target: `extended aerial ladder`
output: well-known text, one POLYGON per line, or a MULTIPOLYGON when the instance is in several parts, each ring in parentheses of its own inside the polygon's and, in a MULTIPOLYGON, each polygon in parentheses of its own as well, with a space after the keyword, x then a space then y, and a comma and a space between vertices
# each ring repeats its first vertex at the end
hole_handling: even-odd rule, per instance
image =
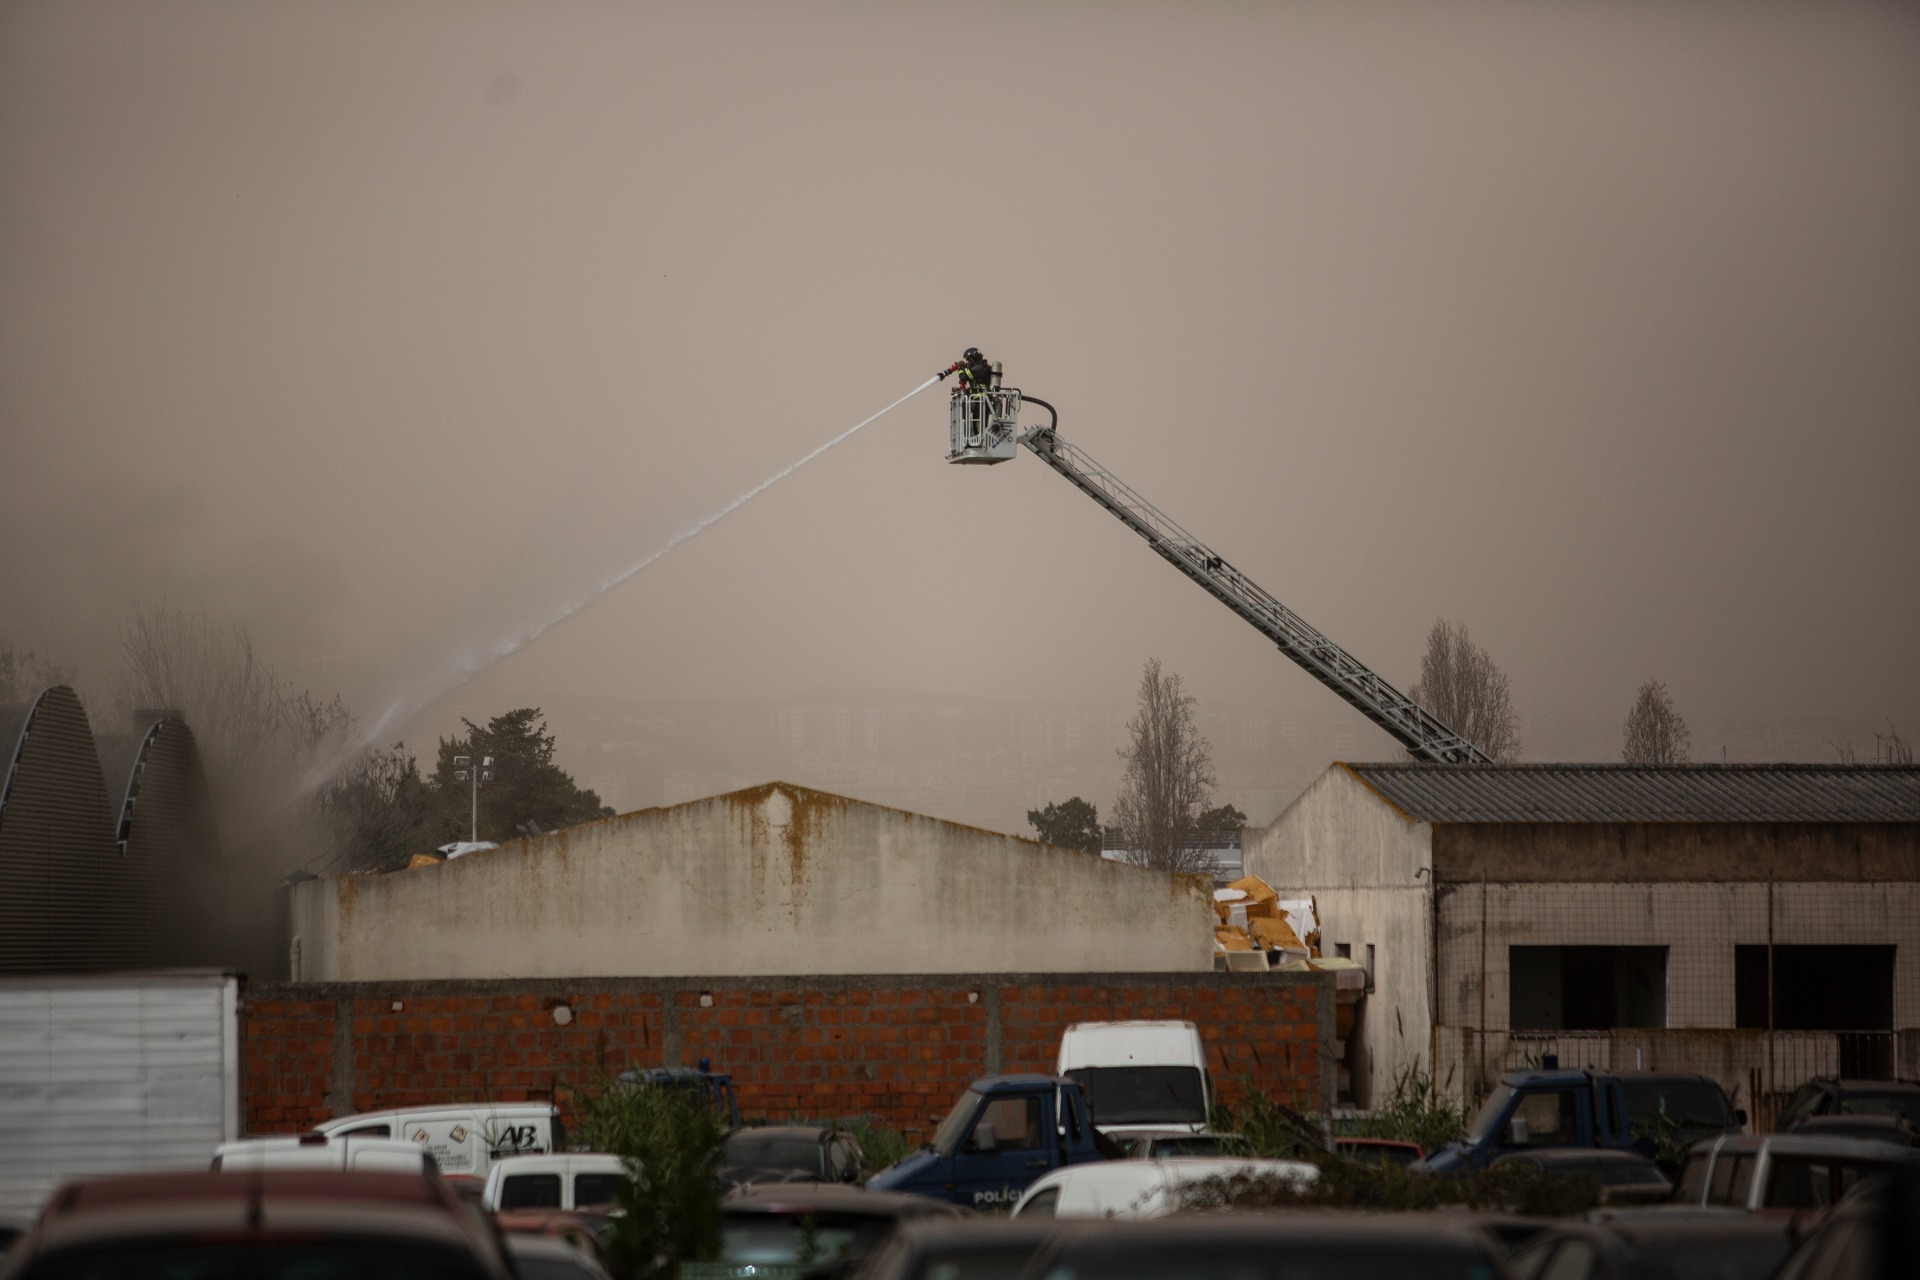
POLYGON ((1255 583, 1081 450, 1059 437, 1057 413, 1051 404, 1001 384, 1001 368, 970 348, 967 357, 940 375, 961 374, 950 395, 950 463, 990 465, 1012 459, 1022 445, 1144 539, 1156 552, 1277 645, 1281 651, 1405 747, 1415 759, 1439 763, 1493 763, 1492 757, 1406 696, 1255 583), (1020 431, 1018 419, 1023 401, 1047 410, 1049 423, 1020 431))

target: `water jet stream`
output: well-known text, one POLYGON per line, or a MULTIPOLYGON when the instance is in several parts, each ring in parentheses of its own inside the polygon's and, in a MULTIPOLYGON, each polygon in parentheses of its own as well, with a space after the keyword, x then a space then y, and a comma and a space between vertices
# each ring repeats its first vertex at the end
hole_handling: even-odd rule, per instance
POLYGON ((936 375, 875 413, 823 443, 700 520, 673 535, 664 544, 620 572, 612 575, 549 615, 479 651, 461 654, 401 695, 356 742, 315 770, 304 791, 318 786, 367 745, 380 740, 391 724, 413 716, 499 661, 519 651, 605 593, 622 584, 870 424, 934 385, 940 379, 936 375))

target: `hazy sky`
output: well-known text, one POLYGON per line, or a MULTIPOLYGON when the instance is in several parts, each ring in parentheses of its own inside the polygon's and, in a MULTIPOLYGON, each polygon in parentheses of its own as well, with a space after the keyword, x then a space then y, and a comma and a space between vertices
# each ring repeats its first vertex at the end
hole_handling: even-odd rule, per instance
MULTIPOLYGON (((1461 620, 1510 672, 1520 708, 1620 713, 1653 675, 1695 716, 1920 717, 1920 7, 1817 4, 814 4, 140 3, 0 6, 0 630, 97 669, 135 602, 161 599, 242 619, 298 678, 344 691, 365 718, 450 656, 551 609, 979 344, 1063 412, 1061 430, 1388 678, 1406 683, 1434 618, 1461 620)), ((990 470, 946 466, 944 398, 932 391, 801 472, 486 676, 504 690, 646 698, 876 689, 1123 701, 1154 654, 1213 706, 1320 705, 1332 698, 1030 456, 990 470)))

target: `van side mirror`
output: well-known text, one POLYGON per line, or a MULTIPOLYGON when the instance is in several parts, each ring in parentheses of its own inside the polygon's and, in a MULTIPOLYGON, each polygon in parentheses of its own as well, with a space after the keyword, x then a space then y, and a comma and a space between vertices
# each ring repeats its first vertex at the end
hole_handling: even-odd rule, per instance
POLYGON ((970 1144, 975 1151, 982 1153, 994 1153, 997 1149, 997 1139, 993 1125, 989 1122, 983 1122, 975 1126, 970 1144))
POLYGON ((1745 1108, 1736 1108, 1733 1113, 1735 1123, 1743 1128, 1748 1124, 1748 1114, 1745 1108))

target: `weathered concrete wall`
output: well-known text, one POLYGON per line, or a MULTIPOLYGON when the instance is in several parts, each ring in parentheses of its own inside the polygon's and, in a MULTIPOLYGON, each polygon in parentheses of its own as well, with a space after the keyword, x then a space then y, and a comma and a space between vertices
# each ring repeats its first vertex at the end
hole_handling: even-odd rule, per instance
MULTIPOLYGON (((1735 947, 1768 942, 1769 886, 1750 882, 1673 884, 1473 884, 1442 887, 1440 902, 1441 1023, 1503 1031, 1510 1027, 1509 947, 1517 945, 1666 946, 1668 1028, 1733 1028, 1735 1021, 1735 947), (1485 957, 1486 1021, 1479 1017, 1482 953, 1485 957)), ((1787 883, 1772 887, 1773 940, 1782 944, 1834 943, 1895 945, 1894 1026, 1920 1028, 1920 883, 1787 883)))
POLYGON ((243 1005, 243 1112, 250 1133, 298 1131, 335 1116, 387 1107, 543 1097, 570 1107, 577 1092, 629 1066, 688 1065, 704 1057, 733 1076, 743 1115, 755 1119, 872 1117, 928 1136, 929 1124, 973 1078, 1000 1071, 1052 1071, 1062 1030, 1075 1021, 1150 1018, 1190 1019, 1199 1027, 1217 1092, 1232 1106, 1249 1086, 1303 1111, 1316 1110, 1333 1089, 1334 995, 1329 975, 1314 974, 1027 974, 918 978, 862 976, 684 980, 620 978, 250 986, 243 1005))
POLYGON ((1829 823, 1443 824, 1433 825, 1432 850, 1435 875, 1442 882, 1477 882, 1484 874, 1490 881, 1601 882, 1668 882, 1765 881, 1770 870, 1776 881, 1865 882, 1920 881, 1920 824, 1829 823))
POLYGON ((1311 894, 1318 903, 1324 952, 1335 955, 1337 944, 1348 944, 1354 959, 1364 961, 1372 945, 1374 989, 1357 1009, 1350 1055, 1354 1103, 1371 1107, 1389 1095, 1397 1073, 1431 1069, 1431 894, 1423 871, 1429 864, 1429 827, 1408 820, 1342 767, 1335 766, 1318 778, 1249 847, 1246 865, 1287 897, 1311 894))
POLYGON ((1199 971, 1211 969, 1210 884, 1198 877, 1173 877, 1011 837, 779 783, 702 801, 624 815, 418 870, 308 881, 292 888, 302 978, 321 981, 629 975, 919 974, 1072 971, 1199 971))

